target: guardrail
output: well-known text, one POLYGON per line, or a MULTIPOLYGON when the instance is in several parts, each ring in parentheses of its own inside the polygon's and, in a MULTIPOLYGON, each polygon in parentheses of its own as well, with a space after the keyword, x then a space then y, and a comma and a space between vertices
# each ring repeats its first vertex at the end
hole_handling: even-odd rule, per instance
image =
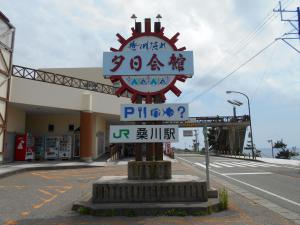
MULTIPOLYGON (((54 73, 49 72, 25 67, 14 65, 12 67, 12 76, 32 80, 43 82, 75 88, 92 91, 111 95, 115 95, 115 93, 117 89, 116 87, 100 83, 73 77, 54 73)), ((122 97, 126 97, 130 98, 129 93, 125 92, 122 96, 122 97)))

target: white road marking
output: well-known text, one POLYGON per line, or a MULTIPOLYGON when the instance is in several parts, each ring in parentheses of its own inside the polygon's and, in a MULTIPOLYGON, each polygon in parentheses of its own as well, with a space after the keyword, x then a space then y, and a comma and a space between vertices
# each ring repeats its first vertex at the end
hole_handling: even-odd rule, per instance
MULTIPOLYGON (((300 203, 296 202, 281 196, 271 192, 255 186, 245 182, 239 180, 231 177, 227 175, 223 175, 223 174, 213 170, 209 170, 214 173, 222 176, 235 181, 239 183, 243 184, 252 188, 260 191, 270 195, 278 198, 285 201, 297 206, 300 206, 300 203)), ((177 157, 187 162, 192 163, 194 162, 192 162, 187 160, 180 157, 177 157)))
POLYGON ((258 163, 250 162, 247 164, 252 165, 259 167, 270 167, 267 165, 262 163, 258 163))
POLYGON ((292 169, 296 169, 299 170, 300 168, 300 167, 295 167, 283 166, 283 167, 292 169))
POLYGON ((244 163, 234 162, 230 162, 233 164, 238 167, 246 167, 247 165, 242 164, 244 163))
POLYGON ((253 165, 256 165, 264 167, 281 167, 281 166, 273 164, 264 163, 256 162, 258 163, 253 162, 249 162, 253 165))
POLYGON ((216 164, 226 167, 230 167, 231 168, 235 166, 227 165, 223 163, 216 162, 215 164, 216 164))
POLYGON ((246 163, 238 163, 242 165, 243 165, 247 167, 256 167, 258 166, 254 165, 244 162, 246 163))
POLYGON ((227 175, 227 176, 231 175, 229 176, 236 175, 261 175, 274 174, 271 172, 251 172, 253 173, 250 172, 246 173, 248 172, 244 173, 222 173, 222 175, 227 175))
POLYGON ((206 168, 206 165, 204 165, 200 163, 194 163, 194 164, 204 168, 206 168))
POLYGON ((264 164, 268 167, 283 167, 278 165, 272 164, 264 164))
POLYGON ((213 167, 220 168, 222 168, 222 166, 217 165, 213 163, 208 164, 213 167))
POLYGON ((238 163, 232 162, 222 162, 222 164, 228 165, 234 167, 246 167, 242 165, 240 165, 236 164, 238 163))

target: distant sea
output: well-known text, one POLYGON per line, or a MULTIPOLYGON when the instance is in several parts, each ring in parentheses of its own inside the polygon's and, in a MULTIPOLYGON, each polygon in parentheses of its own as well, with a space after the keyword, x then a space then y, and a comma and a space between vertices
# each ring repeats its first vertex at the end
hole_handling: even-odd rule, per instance
MULTIPOLYGON (((268 158, 272 158, 272 149, 270 148, 256 148, 261 151, 261 156, 264 157, 268 158)), ((273 149, 274 153, 274 158, 280 150, 280 149, 273 148, 275 149, 273 149)), ((300 156, 299 154, 299 156, 293 157, 292 159, 296 160, 300 160, 300 156)), ((300 154, 300 150, 298 147, 296 150, 296 152, 298 152, 300 154)), ((291 148, 288 149, 291 150, 291 148)))

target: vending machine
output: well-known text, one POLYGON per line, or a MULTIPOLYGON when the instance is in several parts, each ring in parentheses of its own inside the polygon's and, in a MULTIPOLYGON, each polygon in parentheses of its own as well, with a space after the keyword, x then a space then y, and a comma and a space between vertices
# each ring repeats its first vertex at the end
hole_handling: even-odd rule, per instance
POLYGON ((64 135, 60 138, 60 142, 59 157, 61 159, 71 159, 72 155, 72 136, 70 135, 64 135))
POLYGON ((15 159, 16 161, 33 160, 34 158, 34 138, 30 133, 26 133, 23 135, 18 135, 16 136, 15 155, 15 159))
POLYGON ((35 153, 35 158, 36 160, 40 160, 44 159, 45 155, 45 137, 43 136, 36 136, 35 139, 35 143, 34 147, 35 153))
POLYGON ((56 136, 46 136, 45 139, 45 159, 57 159, 59 154, 60 140, 60 138, 56 136))

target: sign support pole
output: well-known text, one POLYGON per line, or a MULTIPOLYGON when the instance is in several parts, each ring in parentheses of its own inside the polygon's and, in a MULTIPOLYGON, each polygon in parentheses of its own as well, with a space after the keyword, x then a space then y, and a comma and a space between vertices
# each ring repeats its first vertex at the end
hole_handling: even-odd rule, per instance
POLYGON ((210 189, 210 185, 209 170, 209 148, 208 143, 207 132, 207 128, 206 125, 203 129, 204 139, 205 144, 206 160, 206 175, 207 185, 207 189, 210 189))
MULTIPOLYGON (((143 161, 142 148, 142 144, 138 143, 135 143, 134 145, 135 161, 143 161)), ((142 96, 137 96, 137 98, 136 103, 138 104, 142 104, 142 96)), ((136 124, 139 124, 137 121, 136 124)))
MULTIPOLYGON (((155 145, 155 161, 159 161, 163 160, 163 143, 157 143, 153 144, 155 145)), ((164 102, 159 95, 157 96, 155 96, 154 99, 154 103, 160 103, 160 104, 164 103, 164 102)), ((161 122, 157 122, 158 125, 162 124, 161 122)))

